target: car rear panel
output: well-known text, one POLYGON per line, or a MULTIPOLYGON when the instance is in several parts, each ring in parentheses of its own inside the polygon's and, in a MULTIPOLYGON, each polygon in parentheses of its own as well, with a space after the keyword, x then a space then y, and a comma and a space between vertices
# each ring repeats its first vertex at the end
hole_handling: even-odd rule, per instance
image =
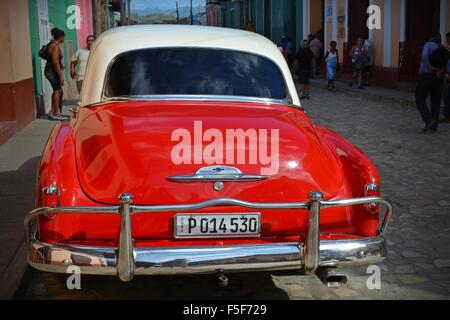
MULTIPOLYGON (((170 101, 112 103, 81 109, 74 126, 75 153, 79 183, 86 199, 70 197, 70 192, 62 195, 61 205, 117 205, 119 193, 126 192, 133 194, 135 205, 180 204, 190 204, 218 198, 231 198, 252 202, 307 202, 310 191, 322 191, 326 200, 348 198, 354 196, 350 190, 339 161, 317 135, 313 125, 303 112, 292 107, 266 104, 170 101), (248 182, 226 182, 222 190, 216 191, 211 182, 185 183, 169 181, 170 176, 194 174, 199 168, 214 164, 221 164, 236 167, 246 174, 263 174, 262 169, 268 167, 260 163, 248 164, 249 153, 254 146, 248 142, 245 146, 246 160, 242 163, 211 163, 210 159, 202 158, 200 163, 176 164, 172 158, 172 151, 179 141, 173 141, 172 133, 178 129, 184 129, 194 138, 194 124, 201 120, 202 133, 209 129, 215 129, 226 134, 226 129, 261 130, 279 130, 279 164, 276 172, 267 175, 267 180, 248 182)), ((61 215, 52 220, 41 218, 41 237, 48 241, 101 241, 117 239, 119 230, 119 215, 84 214, 80 215, 61 215)), ((212 207, 188 213, 201 213, 218 214, 256 212, 261 214, 261 236, 250 241, 270 240, 276 237, 303 237, 307 228, 308 210, 255 210, 229 206, 225 207, 212 207)), ((321 218, 321 231, 325 233, 346 233, 360 235, 371 235, 376 229, 378 216, 369 213, 361 206, 342 208, 333 208, 323 211, 321 218)), ((174 216, 181 212, 156 212, 132 215, 133 235, 136 241, 157 240, 174 240, 174 216)), ((208 145, 209 141, 201 141, 203 151, 208 145)), ((269 140, 269 154, 273 150, 269 140)), ((191 241, 187 239, 178 239, 174 241, 191 241)), ((217 238, 210 241, 221 241, 217 238)))

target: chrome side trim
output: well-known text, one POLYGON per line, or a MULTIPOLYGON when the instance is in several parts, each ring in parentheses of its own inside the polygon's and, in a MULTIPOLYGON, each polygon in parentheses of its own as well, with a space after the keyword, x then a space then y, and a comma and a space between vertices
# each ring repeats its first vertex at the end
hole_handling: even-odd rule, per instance
MULTIPOLYGON (((226 272, 235 272, 281 270, 303 270, 304 258, 302 254, 302 244, 296 243, 276 243, 266 245, 220 246, 198 247, 170 247, 134 248, 135 264, 135 275, 205 274, 215 273, 221 268, 226 272)), ((54 245, 35 241, 30 246, 28 259, 31 266, 43 271, 65 273, 69 265, 75 265, 79 266, 83 274, 110 275, 117 275, 115 248, 54 245)), ((386 254, 385 241, 383 237, 348 240, 324 240, 320 242, 320 267, 374 264, 383 260, 386 254)))

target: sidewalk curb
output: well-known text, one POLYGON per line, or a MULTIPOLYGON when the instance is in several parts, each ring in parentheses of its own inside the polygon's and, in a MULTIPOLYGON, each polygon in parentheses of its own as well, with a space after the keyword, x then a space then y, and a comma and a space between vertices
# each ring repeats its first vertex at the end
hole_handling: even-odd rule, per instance
POLYGON ((25 239, 23 238, 20 242, 13 256, 5 270, 2 274, 0 278, 0 283, 2 284, 0 287, 0 299, 4 300, 8 300, 13 299, 16 293, 20 287, 24 276, 28 267, 28 264, 26 254, 26 250, 25 239))

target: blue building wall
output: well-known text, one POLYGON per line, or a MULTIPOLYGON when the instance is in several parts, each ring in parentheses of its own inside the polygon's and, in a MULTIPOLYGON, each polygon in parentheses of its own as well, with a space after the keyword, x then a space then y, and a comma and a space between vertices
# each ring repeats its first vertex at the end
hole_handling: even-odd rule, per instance
POLYGON ((257 32, 265 36, 276 43, 280 42, 282 36, 289 36, 297 49, 303 37, 303 0, 256 0, 240 2, 234 2, 231 0, 222 0, 221 3, 223 15, 222 16, 222 27, 244 29, 247 21, 251 21, 257 32))
POLYGON ((225 0, 221 2, 224 13, 222 26, 235 28, 244 29, 247 20, 250 20, 258 33, 264 35, 276 43, 279 43, 282 36, 290 36, 297 49, 303 37, 303 0, 256 0, 241 2, 233 2, 230 0, 225 0))

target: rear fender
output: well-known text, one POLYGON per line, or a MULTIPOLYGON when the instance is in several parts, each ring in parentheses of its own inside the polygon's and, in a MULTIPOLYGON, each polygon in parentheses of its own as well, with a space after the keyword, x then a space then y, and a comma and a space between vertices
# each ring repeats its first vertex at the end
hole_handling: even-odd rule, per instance
MULTIPOLYGON (((379 175, 375 166, 362 151, 330 129, 317 125, 316 128, 319 134, 329 147, 334 152, 341 163, 345 174, 347 178, 347 182, 351 190, 352 197, 364 197, 367 195, 365 191, 366 186, 370 184, 375 184, 379 190, 369 195, 374 196, 381 195, 379 175)), ((366 236, 372 236, 376 235, 378 227, 379 211, 371 212, 363 206, 354 207, 358 210, 360 218, 354 222, 358 224, 357 228, 366 236)))
MULTIPOLYGON (((99 204, 94 202, 88 198, 82 190, 77 175, 77 171, 75 159, 75 152, 72 129, 69 123, 61 123, 56 125, 51 133, 43 152, 39 166, 36 181, 36 207, 42 207, 47 205, 43 200, 43 188, 50 186, 54 186, 58 188, 59 192, 59 206, 98 206, 99 204)), ((102 230, 108 230, 111 236, 111 230, 118 230, 118 216, 111 219, 107 219, 94 214, 82 215, 84 216, 70 215, 43 216, 39 219, 40 229, 40 237, 42 241, 58 242, 73 238, 84 238, 80 231, 80 225, 86 225, 97 226, 107 220, 108 228, 96 228, 98 233, 93 236, 106 236, 102 230)))

